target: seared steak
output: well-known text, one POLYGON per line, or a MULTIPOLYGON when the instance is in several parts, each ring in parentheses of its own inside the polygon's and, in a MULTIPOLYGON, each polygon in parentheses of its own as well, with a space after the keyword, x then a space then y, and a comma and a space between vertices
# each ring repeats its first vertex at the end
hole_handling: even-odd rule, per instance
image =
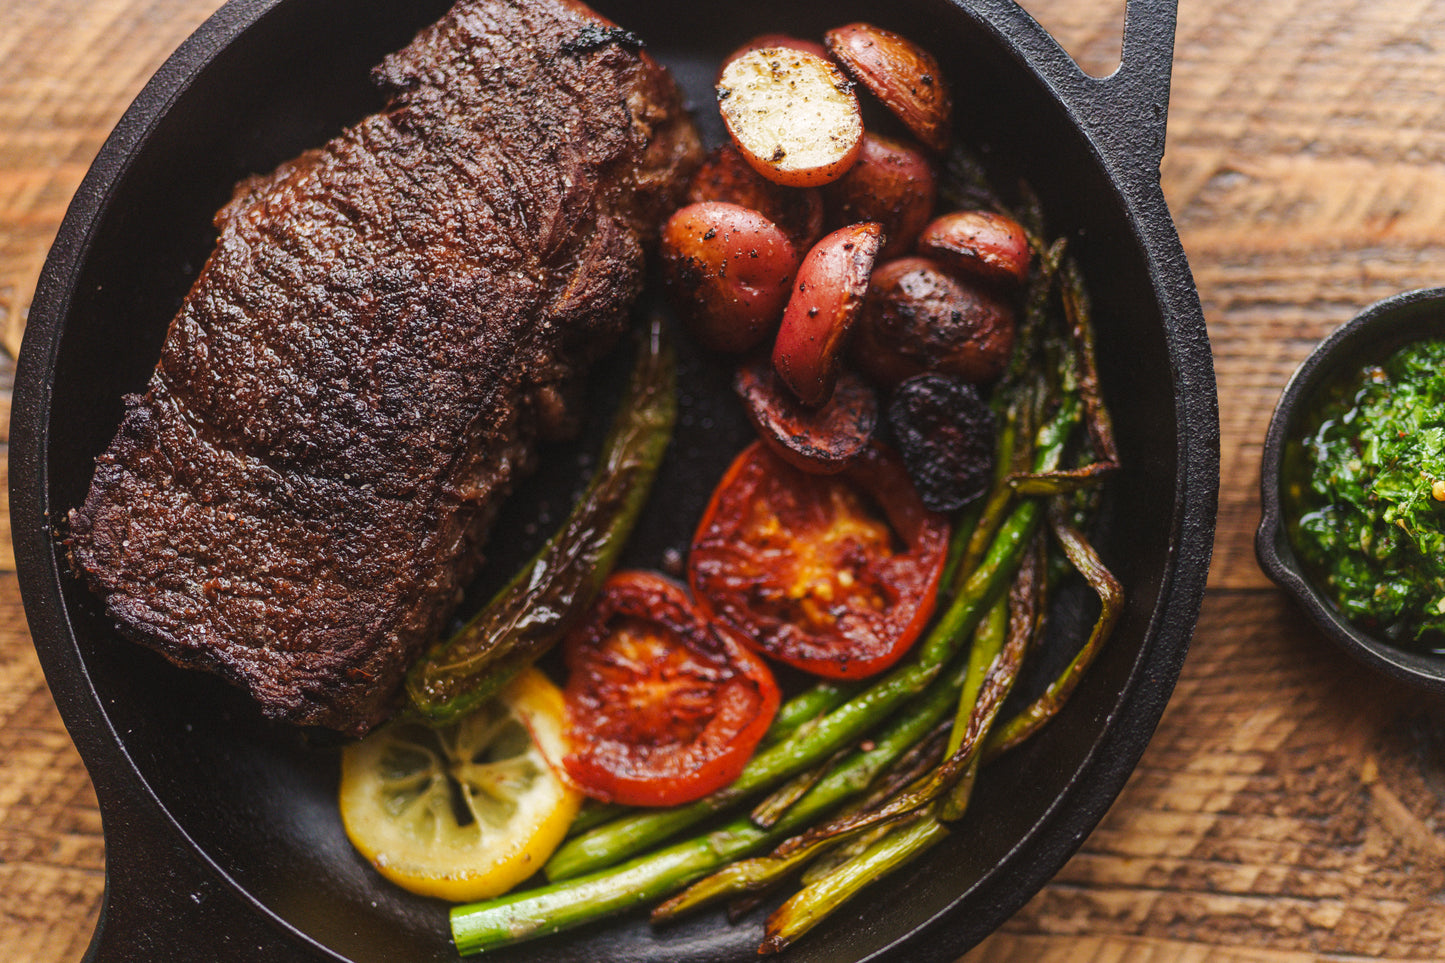
POLYGON ((533 460, 534 440, 564 419, 562 401, 588 365, 616 341, 642 283, 644 244, 679 197, 698 145, 671 80, 630 34, 566 0, 464 0, 374 71, 388 106, 318 149, 243 183, 216 219, 219 241, 173 322, 145 396, 132 396, 117 435, 99 460, 86 502, 69 514, 67 544, 74 569, 99 593, 122 632, 185 666, 211 670, 248 689, 269 716, 361 734, 389 712, 406 665, 441 630, 480 558, 481 542, 502 500, 533 460))

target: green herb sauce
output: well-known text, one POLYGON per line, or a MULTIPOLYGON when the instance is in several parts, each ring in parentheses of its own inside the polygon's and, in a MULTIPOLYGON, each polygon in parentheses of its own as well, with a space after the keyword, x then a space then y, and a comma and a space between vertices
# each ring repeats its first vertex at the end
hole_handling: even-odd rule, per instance
POLYGON ((1352 378, 1329 388, 1318 411, 1305 421, 1303 436, 1286 450, 1285 494, 1292 545, 1317 584, 1357 628, 1406 647, 1445 652, 1445 340, 1429 340, 1402 347, 1382 365, 1369 365, 1352 378))

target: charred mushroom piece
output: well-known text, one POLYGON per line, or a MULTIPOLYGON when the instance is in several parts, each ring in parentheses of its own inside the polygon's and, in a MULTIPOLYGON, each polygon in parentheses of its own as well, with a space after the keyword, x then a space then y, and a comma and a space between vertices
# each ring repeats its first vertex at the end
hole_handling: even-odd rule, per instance
POLYGON ((962 507, 985 493, 990 485, 995 447, 996 421, 989 406, 973 384, 932 374, 925 374, 905 380, 896 391, 889 409, 889 418, 906 467, 925 505, 933 511, 949 511, 962 507))

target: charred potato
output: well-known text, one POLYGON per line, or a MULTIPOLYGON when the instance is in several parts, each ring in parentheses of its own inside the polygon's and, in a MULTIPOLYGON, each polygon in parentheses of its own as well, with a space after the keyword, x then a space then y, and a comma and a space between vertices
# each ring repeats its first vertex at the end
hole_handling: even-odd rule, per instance
POLYGON ((723 62, 724 66, 739 57, 756 50, 771 47, 777 47, 804 51, 825 59, 830 57, 824 45, 814 40, 804 39, 781 33, 768 33, 754 37, 732 52, 723 62))
POLYGON ((861 378, 846 371, 841 372, 832 395, 824 405, 814 408, 803 405, 781 381, 766 357, 752 363, 740 366, 733 384, 760 438, 780 457, 802 471, 814 474, 833 474, 841 471, 866 449, 874 433, 878 417, 878 406, 875 393, 861 378))
POLYGON ((825 46, 847 72, 859 81, 925 145, 940 153, 946 150, 949 138, 952 97, 937 62, 927 51, 900 35, 866 23, 854 23, 829 31, 825 36, 825 46))
POLYGON ((884 263, 875 270, 852 344, 851 358, 860 371, 880 385, 891 386, 904 379, 928 372, 941 373, 976 382, 991 381, 1002 373, 1012 349, 1015 325, 1013 307, 990 287, 957 279, 934 260, 910 257, 884 263))
POLYGON ((1018 285, 1027 280, 1031 257, 1031 251, 1024 228, 1009 217, 991 211, 971 210, 945 214, 928 223, 922 230, 917 243, 918 253, 936 260, 957 273, 990 281, 1018 285))
POLYGON ((759 175, 731 144, 724 144, 710 153, 690 182, 688 196, 689 202, 723 201, 755 210, 785 230, 799 252, 808 250, 823 234, 825 213, 824 201, 818 190, 783 187, 759 175))
POLYGON ((911 251, 918 236, 932 214, 937 194, 937 184, 933 164, 921 151, 902 142, 866 132, 858 160, 842 178, 824 188, 830 222, 836 225, 872 221, 881 222, 887 241, 879 257, 886 258, 899 257, 911 251))

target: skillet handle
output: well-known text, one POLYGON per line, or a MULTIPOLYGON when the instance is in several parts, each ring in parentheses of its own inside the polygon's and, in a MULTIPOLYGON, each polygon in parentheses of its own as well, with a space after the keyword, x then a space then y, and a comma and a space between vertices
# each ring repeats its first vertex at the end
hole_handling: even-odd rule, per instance
POLYGON ((1157 185, 1164 151, 1178 0, 1127 0, 1120 67, 1104 79, 1087 76, 1069 59, 1067 77, 1052 70, 1055 89, 1106 156, 1116 175, 1157 185))
POLYGON ((332 957, 306 950, 263 919, 263 915, 243 900, 212 871, 198 864, 197 858, 139 787, 128 793, 115 792, 107 772, 96 772, 96 788, 102 811, 106 843, 106 885, 100 915, 83 963, 134 963, 138 961, 215 961, 221 963, 264 960, 268 963, 312 963, 332 957))

